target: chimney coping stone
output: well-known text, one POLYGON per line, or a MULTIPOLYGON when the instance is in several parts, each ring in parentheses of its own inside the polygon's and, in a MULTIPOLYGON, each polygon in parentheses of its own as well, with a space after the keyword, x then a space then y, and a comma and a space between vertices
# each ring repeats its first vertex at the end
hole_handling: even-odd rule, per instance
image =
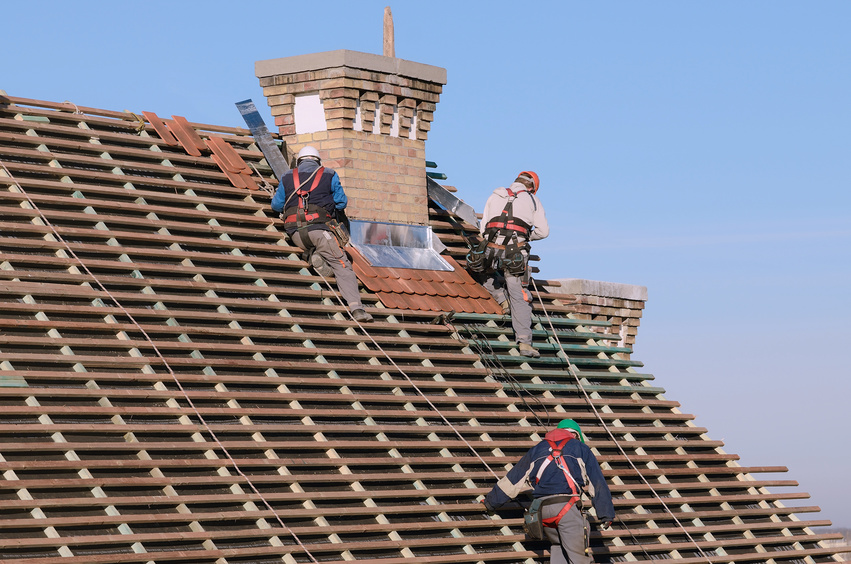
POLYGON ((291 74, 329 68, 347 67, 402 76, 443 85, 447 83, 447 71, 443 68, 397 58, 348 50, 336 50, 325 52, 259 61, 255 61, 255 74, 259 78, 291 74))
POLYGON ((647 301, 648 297, 647 287, 638 285, 580 279, 557 279, 556 281, 561 283, 560 287, 550 286, 549 288, 556 292, 562 292, 571 294, 588 295, 616 298, 639 301, 647 301))

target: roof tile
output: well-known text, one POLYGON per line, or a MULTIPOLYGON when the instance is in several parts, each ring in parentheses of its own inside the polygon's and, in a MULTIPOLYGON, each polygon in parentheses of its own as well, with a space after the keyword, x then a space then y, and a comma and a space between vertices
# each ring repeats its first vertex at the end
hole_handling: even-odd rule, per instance
POLYGON ((392 308, 431 311, 451 311, 473 313, 501 313, 501 309, 486 290, 472 279, 468 273, 450 256, 442 256, 455 269, 451 271, 420 270, 372 266, 356 249, 350 248, 354 270, 363 284, 371 291, 377 294, 385 306, 392 308))
MULTIPOLYGON (((265 192, 248 193, 229 184, 208 152, 196 158, 154 136, 140 136, 135 113, 85 109, 0 95, 0 248, 5 266, 0 271, 0 414, 6 510, 0 520, 0 561, 81 564, 113 562, 197 563, 306 561, 313 550, 322 561, 443 564, 526 562, 544 556, 540 547, 526 546, 517 514, 489 521, 476 499, 542 435, 559 412, 575 417, 598 453, 618 511, 618 523, 609 530, 590 533, 595 561, 706 561, 682 538, 685 532, 718 562, 764 562, 771 553, 779 563, 840 561, 839 549, 821 545, 841 535, 812 533, 810 527, 830 526, 829 520, 799 520, 783 500, 808 498, 808 493, 771 494, 766 487, 797 485, 787 480, 756 480, 746 472, 786 472, 786 467, 744 468, 685 411, 623 354, 621 309, 594 306, 575 320, 564 293, 546 296, 551 331, 534 330, 540 359, 517 356, 507 319, 470 313, 496 307, 493 300, 398 293, 398 274, 366 277, 389 290, 380 298, 395 309, 369 308, 377 323, 357 330, 310 273, 270 216, 265 192), (452 327, 432 310, 459 312, 452 327), (594 394, 591 414, 584 384, 594 394), (62 167, 48 167, 45 158, 58 159, 62 167), (544 342, 554 332, 560 346, 544 342), (564 347, 571 363, 556 354, 564 347), (300 534, 299 549, 288 537, 300 534)), ((205 131, 232 132, 226 141, 269 182, 273 176, 245 130, 204 126, 205 131)), ((409 271, 414 286, 433 290, 438 283, 484 293, 460 268, 452 272, 409 271)), ((456 236, 450 252, 463 263, 465 250, 456 236)), ((374 269, 354 259, 361 274, 374 269)))

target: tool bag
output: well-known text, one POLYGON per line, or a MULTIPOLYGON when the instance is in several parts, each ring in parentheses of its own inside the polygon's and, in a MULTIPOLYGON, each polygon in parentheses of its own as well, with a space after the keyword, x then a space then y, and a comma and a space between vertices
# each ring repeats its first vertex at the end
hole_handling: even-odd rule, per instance
POLYGON ((488 240, 483 240, 475 247, 470 249, 466 257, 467 268, 474 272, 484 272, 490 268, 493 262, 495 250, 488 246, 488 240))
POLYGON ((527 261, 523 251, 529 245, 525 244, 519 245, 513 240, 506 245, 504 256, 501 261, 501 268, 514 276, 523 276, 527 271, 527 261))
POLYGON ((336 238, 341 249, 347 246, 350 240, 350 236, 344 225, 335 219, 330 219, 326 224, 331 232, 336 238))
POLYGON ((515 276, 521 276, 526 273, 527 265, 526 258, 522 251, 528 248, 528 242, 519 240, 518 234, 528 237, 531 227, 523 221, 513 216, 513 203, 518 194, 506 188, 509 195, 509 199, 500 215, 486 224, 485 237, 475 248, 471 248, 466 257, 467 266, 471 271, 479 273, 492 270, 504 270, 515 276), (501 235, 505 236, 505 245, 496 245, 495 240, 501 235), (503 250, 501 258, 496 256, 503 250))
POLYGON ((565 503, 572 507, 573 503, 576 499, 574 496, 557 494, 534 499, 532 503, 526 511, 524 515, 524 531, 530 538, 540 540, 546 540, 546 535, 544 529, 548 526, 553 526, 545 523, 542 513, 543 508, 556 503, 565 503))

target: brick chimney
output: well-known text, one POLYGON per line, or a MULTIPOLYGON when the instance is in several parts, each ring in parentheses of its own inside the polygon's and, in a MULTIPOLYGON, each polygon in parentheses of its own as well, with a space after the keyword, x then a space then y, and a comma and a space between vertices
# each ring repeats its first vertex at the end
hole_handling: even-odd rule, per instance
POLYGON ((428 219, 425 154, 425 142, 442 87, 446 82, 446 69, 392 57, 342 50, 255 62, 255 70, 280 133, 294 153, 309 144, 320 150, 325 165, 336 169, 349 199, 348 215, 351 219, 425 225, 428 219))

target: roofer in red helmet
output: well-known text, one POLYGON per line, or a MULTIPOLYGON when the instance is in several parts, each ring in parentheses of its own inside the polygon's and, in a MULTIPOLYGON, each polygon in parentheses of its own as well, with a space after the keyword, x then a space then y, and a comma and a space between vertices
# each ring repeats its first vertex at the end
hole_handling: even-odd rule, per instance
POLYGON ((510 312, 515 338, 521 355, 537 358, 540 354, 532 345, 532 318, 531 295, 528 289, 530 274, 528 263, 530 241, 546 238, 550 233, 543 206, 536 195, 540 182, 537 173, 530 171, 522 171, 508 188, 502 187, 496 189, 485 204, 480 231, 484 239, 481 244, 470 252, 467 259, 468 268, 477 273, 484 286, 500 304, 506 314, 510 312))
POLYGON ((564 419, 539 442, 527 452, 481 501, 490 513, 531 487, 534 500, 525 521, 536 521, 542 525, 543 537, 550 541, 550 564, 590 564, 594 561, 588 552, 589 523, 583 511, 581 497, 584 492, 591 500, 597 518, 604 529, 610 526, 616 516, 610 491, 595 455, 587 445, 580 427, 573 419, 564 419))

